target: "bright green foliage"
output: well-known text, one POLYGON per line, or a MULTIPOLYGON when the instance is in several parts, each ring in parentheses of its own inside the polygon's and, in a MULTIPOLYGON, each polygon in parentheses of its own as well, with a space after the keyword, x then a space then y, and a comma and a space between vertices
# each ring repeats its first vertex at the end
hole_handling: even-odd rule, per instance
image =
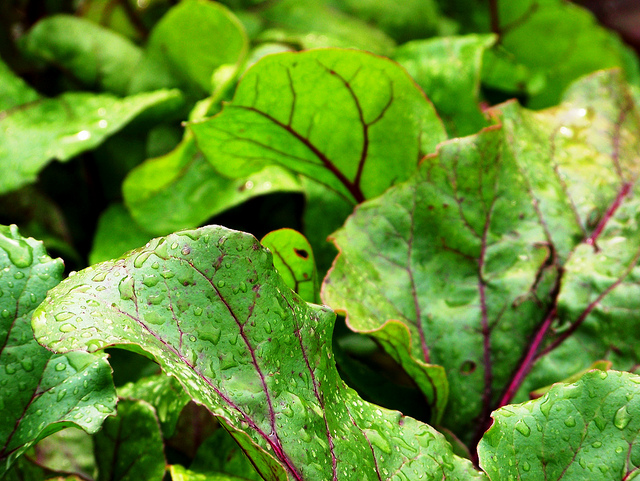
POLYGON ((305 237, 300 233, 291 229, 281 229, 270 233, 261 240, 261 244, 269 249, 273 255, 274 266, 289 288, 295 292, 308 302, 319 303, 319 284, 317 276, 315 260, 311 246, 305 237))
POLYGON ((131 83, 130 91, 134 93, 162 88, 182 87, 186 92, 198 97, 204 97, 213 90, 212 75, 217 68, 227 65, 237 71, 247 52, 248 46, 245 32, 239 21, 225 8, 217 3, 200 0, 188 0, 179 3, 169 11, 155 27, 150 37, 143 59, 131 83))
POLYGON ((543 479, 556 479, 579 480, 585 479, 614 480, 631 479, 637 476, 640 447, 637 434, 640 430, 640 376, 614 371, 590 371, 574 384, 560 384, 555 386, 542 398, 522 404, 506 406, 493 413, 494 423, 480 443, 481 466, 492 480, 516 479, 536 481, 543 479))
MULTIPOLYGON (((174 108, 179 101, 179 91, 159 91, 119 99, 108 94, 66 93, 57 98, 33 100, 23 105, 15 105, 0 112, 0 193, 9 192, 35 180, 39 172, 53 159, 65 161, 84 151, 95 148, 107 137, 116 132, 143 112, 153 107, 174 108)), ((0 83, 7 81, 10 89, 12 85, 18 85, 11 72, 3 69, 4 73, 0 79, 0 83)), ((19 96, 31 97, 28 89, 19 87, 19 96)))
POLYGON ((296 191, 300 189, 298 181, 294 175, 278 166, 273 165, 239 178, 230 178, 220 175, 197 148, 190 134, 172 151, 164 156, 148 160, 130 172, 123 184, 123 194, 132 217, 145 229, 153 234, 164 234, 203 223, 209 218, 245 201, 256 196, 279 191, 296 191))
POLYGON ((99 87, 106 91, 119 95, 126 95, 131 76, 142 55, 141 49, 127 39, 90 21, 68 15, 57 15, 42 20, 25 36, 21 39, 20 45, 25 53, 53 64, 72 74, 74 78, 80 81, 89 89, 99 87))
POLYGON ((136 481, 141 479, 161 481, 165 468, 162 437, 159 424, 152 407, 144 401, 135 401, 119 400, 118 405, 118 413, 116 418, 112 417, 105 420, 103 428, 95 437, 95 452, 99 474, 96 481, 136 481))
POLYGON ((479 107, 479 94, 482 60, 485 50, 495 43, 496 37, 492 35, 470 35, 459 37, 446 37, 410 42, 398 48, 394 54, 394 59, 400 63, 416 81, 433 103, 444 122, 451 137, 458 137, 472 134, 486 126, 487 122, 479 107))
POLYGON ((429 479, 440 479, 444 472, 451 479, 481 478, 468 461, 455 457, 443 437, 429 426, 362 401, 355 392, 346 387, 337 375, 330 348, 334 315, 329 308, 308 304, 288 289, 273 267, 271 256, 252 236, 218 227, 206 227, 157 239, 119 260, 93 266, 64 281, 41 306, 32 320, 38 341, 55 350, 83 349, 93 352, 112 344, 142 350, 157 360, 166 372, 176 377, 194 400, 207 406, 229 430, 266 479, 348 479, 356 473, 362 479, 373 479, 393 473, 424 474, 429 479), (63 329, 55 318, 69 316, 63 329))
POLYGON ((444 129, 432 106, 403 70, 389 60, 358 51, 328 49, 293 54, 285 53, 264 58, 245 73, 232 103, 226 106, 221 113, 205 121, 190 124, 198 146, 220 173, 233 177, 246 175, 272 164, 281 165, 312 178, 352 201, 358 202, 380 194, 395 181, 406 179, 413 171, 420 157, 434 150, 437 143, 445 139, 444 129))
POLYGON ((186 404, 190 401, 190 397, 184 391, 178 381, 173 377, 162 375, 158 375, 140 379, 140 380, 134 383, 129 383, 118 389, 118 395, 120 399, 142 400, 150 404, 154 409, 162 428, 162 432, 165 437, 171 437, 175 430, 179 415, 186 404))
POLYGON ((636 160, 640 116, 618 74, 612 72, 595 74, 574 85, 560 107, 536 114, 509 103, 496 110, 505 124, 440 145, 438 155, 426 158, 413 179, 362 205, 334 237, 340 254, 323 287, 323 302, 348 315, 348 324, 355 330, 373 334, 431 397, 433 389, 416 369, 432 362, 445 367, 451 389, 444 423, 465 440, 472 436, 478 417, 487 418, 491 410, 513 398, 537 356, 543 357, 575 330, 599 348, 582 352, 574 371, 562 372, 551 359, 543 386, 567 377, 606 355, 610 345, 615 343, 617 353, 637 362, 635 337, 629 338, 629 328, 638 324, 635 307, 638 252, 637 201, 630 196, 639 170, 636 160), (560 330, 549 330, 557 313, 560 330))
POLYGON ((91 433, 96 432, 107 415, 114 413, 115 393, 110 381, 110 368, 104 355, 91 355, 79 352, 55 355, 40 346, 33 338, 31 316, 34 309, 44 300, 47 290, 55 286, 62 279, 62 262, 58 259, 50 259, 41 242, 21 237, 15 226, 0 226, 0 264, 2 268, 0 282, 0 413, 0 477, 4 474, 18 456, 40 439, 73 423, 91 433))

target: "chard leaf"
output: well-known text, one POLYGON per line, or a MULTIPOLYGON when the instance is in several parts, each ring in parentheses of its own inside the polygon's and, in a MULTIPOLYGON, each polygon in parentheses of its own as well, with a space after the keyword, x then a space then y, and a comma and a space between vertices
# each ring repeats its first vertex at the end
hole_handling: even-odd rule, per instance
MULTIPOLYGON (((224 474, 214 473, 203 473, 188 469, 180 465, 172 465, 169 467, 172 481, 245 481, 247 478, 224 474)), ((259 477, 256 479, 260 480, 264 478, 259 477)))
MULTIPOLYGON (((566 378, 615 353, 628 366, 638 363, 636 327, 640 319, 636 305, 640 232, 637 226, 638 201, 633 194, 638 169, 640 115, 619 72, 598 72, 573 85, 561 106, 534 114, 511 101, 495 110, 504 124, 441 145, 437 155, 426 158, 413 178, 388 190, 384 195, 360 205, 334 239, 341 252, 323 286, 323 301, 348 315, 348 323, 354 330, 373 334, 413 377, 417 368, 431 362, 445 367, 451 390, 444 424, 468 443, 477 442, 489 423, 489 412, 538 388, 566 378), (574 336, 573 369, 566 371, 565 353, 556 349, 574 336), (525 381, 533 367, 536 384, 525 381), (391 338, 390 325, 398 332, 391 338)), ((432 395, 432 386, 417 379, 425 394, 432 395)))
POLYGON ((25 36, 20 39, 19 46, 25 53, 53 64, 60 68, 82 82, 89 88, 99 88, 118 95, 126 95, 130 78, 142 55, 142 50, 126 38, 93 22, 69 15, 53 15, 38 22, 25 36))
POLYGON ((295 292, 306 301, 315 303, 319 302, 319 287, 313 250, 304 235, 292 229, 286 228, 271 232, 261 239, 261 244, 269 249, 273 255, 274 266, 289 288, 295 292))
POLYGON ((2 119, 5 111, 17 106, 38 100, 41 96, 20 77, 14 74, 12 70, 0 59, 0 122, 2 119))
POLYGON ((434 150, 437 143, 447 138, 444 129, 433 107, 407 74, 392 61, 363 52, 350 50, 327 49, 296 53, 284 53, 265 57, 246 72, 237 89, 233 102, 225 106, 221 113, 207 120, 189 124, 199 148, 221 174, 235 178, 255 172, 267 165, 277 164, 310 177, 332 189, 353 203, 378 195, 395 182, 407 179, 414 170, 420 157, 434 150))
POLYGON ((492 480, 515 479, 525 480, 554 479, 588 479, 611 480, 631 479, 637 476, 640 451, 640 442, 637 435, 640 430, 640 377, 632 374, 614 371, 590 371, 574 384, 557 384, 543 398, 521 404, 505 406, 493 413, 494 423, 484 436, 479 446, 480 464, 492 480))
POLYGON ((426 424, 364 402, 339 379, 330 348, 335 315, 328 308, 307 303, 289 290, 273 266, 271 253, 250 235, 212 226, 159 238, 120 259, 90 267, 63 281, 40 307, 32 320, 38 341, 60 351, 81 349, 93 352, 110 345, 145 352, 179 380, 191 397, 216 415, 252 461, 259 473, 267 479, 350 479, 356 471, 362 480, 422 474, 428 479, 484 479, 469 462, 456 457, 442 436, 426 424), (55 317, 70 315, 68 322, 74 329, 60 329, 55 317))
POLYGON ((176 148, 164 156, 147 160, 129 173, 122 186, 124 198, 131 215, 140 226, 153 234, 166 234, 180 229, 196 227, 212 217, 251 198, 273 192, 297 191, 301 188, 295 175, 276 165, 268 166, 261 170, 239 178, 230 178, 220 175, 212 165, 206 160, 198 149, 191 135, 189 133, 176 148))
POLYGON ((118 389, 118 395, 120 399, 138 400, 142 400, 150 404, 154 409, 162 428, 162 433, 165 438, 171 437, 175 431, 178 419, 183 409, 191 399, 175 378, 164 375, 159 375, 143 378, 133 383, 129 383, 118 389))
POLYGON ((153 107, 164 106, 175 106, 180 100, 179 91, 158 91, 121 98, 117 98, 109 94, 99 94, 68 92, 56 98, 44 98, 11 108, 0 112, 0 193, 7 193, 34 181, 41 170, 53 159, 65 161, 84 151, 97 147, 109 136, 118 131, 143 112, 153 107))
POLYGON ((394 54, 394 59, 400 63, 416 81, 433 103, 444 122, 451 137, 458 137, 475 133, 488 124, 479 107, 480 76, 484 51, 495 43, 496 39, 495 35, 468 35, 459 37, 446 37, 410 42, 398 48, 394 54))
POLYGON ((135 93, 163 88, 179 87, 198 98, 205 97, 213 90, 212 79, 215 70, 222 66, 228 66, 237 72, 248 51, 248 40, 242 25, 235 16, 219 3, 202 0, 186 0, 176 5, 168 11, 156 25, 151 34, 142 60, 131 83, 130 92, 135 93))
MULTIPOLYGON (((112 385, 110 368, 104 355, 90 355, 86 353, 69 353, 65 355, 54 355, 42 347, 34 340, 31 325, 32 312, 44 299, 48 290, 61 281, 63 266, 60 259, 50 259, 41 242, 21 237, 16 227, 0 226, 0 263, 2 275, 0 281, 0 408, 0 477, 9 469, 15 460, 37 441, 67 426, 74 424, 91 433, 96 432, 106 416, 115 411, 115 392, 112 385)), ((61 327, 68 324, 56 322, 61 327)))
POLYGON ((93 439, 91 435, 80 429, 69 428, 55 433, 40 441, 34 446, 33 451, 19 459, 30 458, 37 460, 38 465, 51 471, 61 473, 75 473, 83 479, 91 479, 96 471, 96 463, 94 455, 93 439))
POLYGON ((118 411, 117 416, 106 419, 102 430, 94 437, 95 447, 95 453, 98 469, 97 481, 136 481, 141 479, 156 480, 161 480, 165 471, 165 462, 163 448, 163 441, 158 420, 151 405, 143 401, 137 401, 119 400, 118 405, 118 411))

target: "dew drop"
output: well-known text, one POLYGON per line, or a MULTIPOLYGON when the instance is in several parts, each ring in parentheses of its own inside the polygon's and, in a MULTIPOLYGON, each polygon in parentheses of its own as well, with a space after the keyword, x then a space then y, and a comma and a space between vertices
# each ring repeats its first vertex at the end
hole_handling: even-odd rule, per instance
POLYGON ((218 281, 217 284, 218 288, 223 288, 225 286, 225 282, 221 280, 222 281, 218 281))
POLYGON ((188 246, 184 246, 181 251, 181 253, 185 256, 189 255, 191 252, 191 248, 188 246))
POLYGON ((160 280, 158 276, 154 275, 145 275, 143 279, 143 284, 148 287, 153 287, 158 284, 159 280, 160 280))
POLYGON ((1 313, 1 316, 6 319, 7 317, 8 319, 11 315, 11 312, 9 310, 5 309, 3 309, 1 313))
POLYGON ((66 369, 66 364, 61 362, 55 365, 55 370, 60 372, 66 369))
POLYGON ((28 357, 25 358, 21 360, 21 364, 24 370, 28 372, 29 372, 33 370, 34 366, 32 359, 28 357))
POLYGON ((206 330, 202 329, 197 332, 199 339, 212 343, 213 345, 217 345, 220 339, 221 335, 221 330, 216 327, 212 327, 206 330))
POLYGON ((631 417, 627 409, 626 405, 618 409, 614 417, 613 423, 617 428, 622 430, 630 423, 631 417))
POLYGON ((154 269, 158 269, 159 267, 159 263, 157 262, 153 262, 151 266, 154 269))
POLYGON ((152 253, 152 251, 144 251, 137 256, 134 261, 134 267, 137 268, 141 268, 152 253))
POLYGON ((60 389, 62 390, 58 391, 57 396, 56 398, 58 402, 62 401, 63 399, 66 395, 66 389, 60 389))
POLYGON ((573 427, 576 426, 576 421, 573 416, 570 416, 566 418, 564 422, 565 426, 569 427, 573 427))
MULTIPOLYGON (((0 234, 0 246, 7 254, 12 264, 19 268, 25 268, 31 265, 33 261, 33 252, 32 248, 25 240, 21 239, 11 238, 4 234, 0 234)), ((17 226, 13 225, 9 228, 12 235, 17 236, 18 232, 17 226)))
POLYGON ((163 325, 165 321, 165 319, 158 313, 152 311, 144 315, 144 319, 147 323, 155 325, 163 325))
POLYGON ((531 430, 528 425, 523 421, 525 420, 519 420, 515 425, 516 430, 522 434, 523 436, 527 437, 531 434, 531 430))
POLYGON ((522 470, 526 472, 530 471, 531 465, 526 460, 522 465, 522 470))
POLYGON ((154 295, 149 295, 147 299, 150 304, 155 305, 159 305, 162 301, 164 299, 164 295, 162 294, 158 294, 154 295))
POLYGON ((171 249, 177 249, 179 245, 177 242, 173 242, 171 245, 171 249))
POLYGON ((59 327, 59 331, 63 333, 68 333, 73 331, 77 329, 76 328, 73 324, 67 323, 68 324, 64 324, 59 327))
POLYGON ((160 274, 164 279, 168 279, 173 278, 175 274, 171 271, 169 270, 165 270, 160 273, 160 274))
POLYGON ((200 307, 195 307, 194 310, 194 315, 197 316, 201 316, 203 312, 203 309, 200 307))
POLYGON ((22 271, 18 271, 14 273, 14 277, 15 279, 19 280, 25 277, 25 275, 22 271))
POLYGON ((120 295, 121 300, 132 300, 134 297, 134 279, 130 276, 124 276, 119 283, 118 288, 120 295))
POLYGON ((87 344, 87 351, 91 353, 95 352, 103 347, 103 343, 100 341, 95 339, 90 341, 87 344))
POLYGON ((16 364, 6 364, 5 366, 5 370, 6 374, 10 375, 15 373, 17 369, 15 365, 16 364))

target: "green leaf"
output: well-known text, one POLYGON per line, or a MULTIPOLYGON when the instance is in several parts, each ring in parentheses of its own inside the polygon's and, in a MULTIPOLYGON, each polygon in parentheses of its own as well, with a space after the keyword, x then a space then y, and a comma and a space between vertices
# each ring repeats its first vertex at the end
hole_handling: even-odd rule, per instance
POLYGON ((34 447, 32 453, 27 453, 26 457, 31 457, 37 461, 38 465, 55 472, 76 473, 84 479, 93 477, 96 467, 92 436, 80 429, 69 428, 57 432, 38 442, 34 447))
POLYGON ((217 68, 228 65, 238 70, 248 51, 248 40, 242 25, 233 14, 220 4, 203 0, 187 0, 179 3, 166 13, 152 31, 143 59, 132 81, 130 92, 135 93, 163 88, 180 87, 200 99, 212 91, 212 76, 217 68))
POLYGON ((0 121, 2 121, 5 115, 5 111, 17 106, 38 100, 40 96, 36 91, 26 84, 24 80, 13 73, 13 72, 0 58, 0 121))
POLYGON ((500 34, 500 46, 488 53, 483 66, 483 82, 492 87, 514 92, 523 91, 522 84, 527 83, 524 88, 525 93, 530 95, 528 106, 535 108, 549 107, 557 103, 565 89, 574 81, 583 75, 602 69, 617 67, 624 68, 630 79, 637 82, 640 76, 638 60, 622 42, 616 34, 599 25, 591 12, 572 3, 559 0, 549 0, 542 2, 531 0, 521 0, 508 2, 497 2, 500 34))
POLYGON ((348 15, 328 5, 329 2, 314 0, 283 0, 267 5, 266 9, 260 11, 260 16, 272 30, 264 32, 259 36, 261 40, 289 43, 296 43, 305 49, 324 47, 354 48, 368 51, 381 55, 391 55, 395 46, 395 42, 383 32, 357 17, 348 15))
POLYGON ((337 0, 335 3, 344 11, 368 23, 376 26, 400 43, 415 39, 430 37, 437 31, 439 19, 439 10, 434 0, 406 0, 402 2, 398 2, 391 0, 337 0))
POLYGON ((479 98, 480 76, 484 51, 496 42, 495 35, 468 35, 459 37, 446 37, 410 42, 398 48, 394 54, 394 59, 400 63, 416 81, 433 103, 444 122, 451 137, 458 137, 475 133, 488 124, 479 107, 479 98))
POLYGON ((378 195, 395 182, 404 180, 413 172, 420 156, 434 150, 436 145, 445 138, 444 129, 432 106, 405 72, 390 60, 353 50, 328 49, 298 53, 284 53, 265 57, 245 73, 232 103, 226 105, 221 113, 206 121, 189 124, 199 147, 216 169, 224 175, 236 177, 254 172, 267 165, 278 164, 308 176, 334 190, 354 203, 378 195))
POLYGON ((294 192, 300 189, 298 180, 293 174, 277 166, 269 166, 259 171, 240 178, 230 178, 220 175, 197 148, 191 135, 187 134, 185 138, 174 150, 164 156, 148 160, 131 171, 123 183, 123 193, 126 204, 136 222, 146 230, 154 234, 166 234, 180 229, 197 227, 211 217, 256 196, 274 192, 294 192))
POLYGON ((313 251, 307 239, 300 233, 292 229, 286 228, 271 232, 261 239, 261 244, 269 249, 273 255, 274 266, 289 288, 295 292, 306 301, 315 303, 319 303, 319 287, 313 251))
POLYGON ((632 479, 638 471, 637 460, 640 448, 637 434, 640 429, 640 377, 627 373, 612 371, 590 371, 574 384, 557 384, 542 398, 522 404, 506 406, 493 413, 494 423, 479 444, 480 465, 493 480, 514 479, 528 480, 551 479, 588 479, 611 480, 632 479))
MULTIPOLYGON (((488 424, 491 411, 536 389, 568 377, 602 359, 615 356, 629 366, 638 363, 638 293, 640 231, 636 217, 640 206, 633 194, 638 173, 640 114, 619 72, 611 71, 591 75, 572 86, 561 106, 535 114, 510 102, 493 111, 503 125, 487 128, 476 135, 443 143, 437 155, 427 157, 413 179, 389 189, 384 195, 360 205, 335 237, 340 254, 323 286, 323 302, 347 314, 351 328, 377 336, 386 333, 381 344, 415 377, 415 368, 429 362, 445 367, 451 390, 444 424, 466 442, 478 441, 488 424), (574 339, 570 357, 562 350, 567 340, 574 339), (536 383, 526 381, 532 368, 536 383), (390 337, 391 327, 397 330, 397 338, 390 337)), ((426 383, 416 380, 424 391, 426 383)))
MULTIPOLYGON (((231 475, 212 473, 205 474, 188 469, 180 465, 172 465, 169 467, 172 481, 244 481, 248 478, 243 478, 231 475)), ((260 480, 264 478, 258 477, 257 480, 260 480)))
POLYGON ((0 193, 5 193, 16 189, 35 180, 39 172, 53 159, 65 161, 84 151, 95 148, 106 138, 119 130, 147 109, 158 106, 176 104, 180 94, 176 91, 159 91, 120 99, 108 94, 66 93, 55 99, 41 99, 0 112, 0 193))
MULTIPOLYGON (((18 457, 37 441, 67 426, 74 424, 91 433, 96 432, 107 415, 113 413, 115 406, 115 393, 112 385, 110 368, 104 355, 89 355, 80 351, 63 355, 54 355, 42 347, 34 340, 31 325, 32 312, 44 299, 48 290, 61 280, 63 266, 60 259, 50 259, 41 242, 21 237, 16 227, 0 226, 0 265, 2 269, 0 284, 0 401, 0 475, 2 476, 18 457)), ((57 320, 57 325, 65 331, 69 324, 57 320)))
POLYGON ((89 256, 89 262, 92 264, 115 258, 132 249, 143 245, 151 239, 152 235, 148 233, 137 225, 125 207, 121 204, 112 204, 103 212, 98 221, 97 229, 94 237, 92 249, 89 256))
POLYGON ((176 377, 195 401, 205 405, 227 428, 262 476, 268 479, 348 479, 355 473, 371 473, 369 478, 423 474, 426 479, 464 479, 483 478, 468 461, 455 457, 445 439, 428 425, 364 402, 339 379, 330 350, 334 315, 327 307, 308 304, 288 289, 274 269, 271 254, 250 235, 213 226, 159 238, 122 259, 93 266, 62 282, 33 316, 37 340, 55 350, 84 349, 92 352, 113 344, 148 353, 168 373, 176 377), (60 330, 54 316, 70 312, 73 329, 60 330))
POLYGON ((20 39, 19 46, 24 53, 51 63, 60 68, 90 88, 99 88, 118 95, 126 95, 131 75, 142 55, 141 49, 124 37, 93 22, 69 15, 54 15, 38 22, 25 36, 20 39))
POLYGON ((164 375, 159 375, 143 378, 133 383, 129 383, 118 389, 118 395, 120 399, 141 400, 146 401, 154 408, 162 428, 162 433, 165 438, 171 437, 175 430, 178 419, 183 409, 190 400, 189 396, 175 378, 164 375))
POLYGON ((207 438, 199 448, 195 458, 190 466, 190 470, 195 473, 205 474, 209 476, 228 476, 232 479, 237 476, 239 479, 255 481, 259 481, 263 479, 257 472, 250 461, 231 436, 223 429, 218 429, 215 433, 207 438))
POLYGON ((152 406, 143 401, 137 401, 119 400, 118 405, 118 413, 116 417, 108 418, 104 423, 103 429, 95 436, 95 452, 98 468, 98 474, 97 481, 136 481, 141 479, 156 480, 161 480, 165 471, 165 462, 163 448, 163 442, 159 424, 152 406))

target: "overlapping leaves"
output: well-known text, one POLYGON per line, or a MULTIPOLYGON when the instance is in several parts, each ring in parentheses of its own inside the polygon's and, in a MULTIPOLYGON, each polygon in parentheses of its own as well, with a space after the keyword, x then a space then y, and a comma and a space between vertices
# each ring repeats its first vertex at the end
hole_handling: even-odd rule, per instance
POLYGON ((468 479, 481 476, 470 463, 454 456, 443 437, 427 425, 366 403, 342 383, 337 374, 330 350, 334 315, 328 308, 308 304, 289 290, 273 268, 272 257, 252 236, 218 227, 207 227, 158 239, 120 259, 93 266, 68 279, 51 292, 34 317, 33 323, 38 341, 58 351, 81 349, 93 352, 112 344, 144 351, 158 361, 165 371, 178 378, 193 399, 205 405, 220 419, 253 462, 257 470, 267 479, 348 479, 355 475, 362 479, 423 474, 428 479, 468 479))

